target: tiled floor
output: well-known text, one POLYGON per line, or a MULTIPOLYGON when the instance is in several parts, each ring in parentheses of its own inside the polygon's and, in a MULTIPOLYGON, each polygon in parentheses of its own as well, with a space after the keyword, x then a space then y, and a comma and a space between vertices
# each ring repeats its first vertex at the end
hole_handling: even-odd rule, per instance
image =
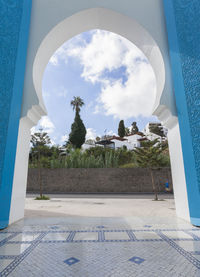
POLYGON ((86 218, 80 218, 76 218, 36 219, 22 221, 16 224, 11 225, 7 230, 0 231, 0 276, 26 277, 37 276, 60 277, 64 276, 69 277, 130 277, 145 276, 150 277, 163 276, 168 277, 181 276, 187 277, 200 276, 200 230, 186 222, 175 218, 86 218))

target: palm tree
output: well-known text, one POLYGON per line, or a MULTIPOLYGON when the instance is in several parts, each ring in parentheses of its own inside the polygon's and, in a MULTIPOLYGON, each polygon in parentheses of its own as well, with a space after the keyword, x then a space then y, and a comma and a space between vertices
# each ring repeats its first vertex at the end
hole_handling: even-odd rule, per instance
POLYGON ((81 148, 82 144, 85 142, 86 130, 86 129, 82 120, 79 113, 80 111, 80 106, 81 108, 84 104, 84 101, 79 97, 75 97, 74 95, 72 102, 71 100, 71 105, 76 112, 75 115, 74 123, 71 126, 71 131, 69 135, 69 141, 75 149, 76 148, 81 148))
POLYGON ((80 106, 81 108, 84 104, 84 102, 79 96, 77 97, 74 96, 72 102, 71 100, 71 105, 76 112, 80 112, 80 106))

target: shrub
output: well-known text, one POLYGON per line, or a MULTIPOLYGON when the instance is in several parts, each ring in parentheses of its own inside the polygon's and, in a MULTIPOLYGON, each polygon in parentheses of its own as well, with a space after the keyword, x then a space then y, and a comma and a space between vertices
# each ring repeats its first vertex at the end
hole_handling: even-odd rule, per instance
POLYGON ((47 196, 44 195, 37 197, 36 196, 35 200, 49 200, 51 199, 47 196))
POLYGON ((129 163, 119 166, 121 168, 133 168, 138 167, 136 163, 129 163))
MULTIPOLYGON (((105 148, 98 146, 88 149, 85 152, 80 149, 74 149, 69 145, 63 156, 61 152, 58 148, 53 149, 53 154, 50 156, 45 156, 41 155, 40 164, 42 168, 102 168, 118 168, 116 167, 125 168, 138 167, 136 159, 136 155, 135 153, 124 148, 121 148, 116 150, 109 148, 105 148)), ((160 161, 161 162, 160 166, 162 167, 166 166, 170 166, 169 155, 163 153, 160 161)), ((38 168, 38 160, 36 156, 33 156, 29 163, 29 168, 38 168)))

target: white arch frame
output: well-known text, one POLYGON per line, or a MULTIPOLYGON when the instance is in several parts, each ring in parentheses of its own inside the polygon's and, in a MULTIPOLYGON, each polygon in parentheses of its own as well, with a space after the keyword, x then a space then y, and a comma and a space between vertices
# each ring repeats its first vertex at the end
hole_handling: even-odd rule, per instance
MULTIPOLYGON (((142 51, 149 61, 154 71, 156 79, 156 99, 153 113, 164 123, 166 127, 170 128, 169 137, 169 141, 173 180, 177 185, 174 187, 176 202, 177 215, 189 220, 189 213, 184 169, 180 139, 179 127, 177 122, 177 118, 169 107, 161 101, 163 92, 166 88, 166 83, 171 82, 170 78, 169 57, 165 54, 164 58, 158 45, 151 35, 146 30, 141 24, 129 17, 106 8, 92 8, 73 14, 52 27, 38 46, 36 52, 32 51, 30 66, 25 73, 29 76, 25 78, 34 86, 38 99, 38 105, 33 105, 22 117, 20 121, 19 133, 13 185, 13 189, 10 214, 10 223, 22 218, 24 214, 24 203, 26 190, 26 186, 28 162, 28 151, 30 139, 30 128, 37 123, 41 116, 46 114, 45 108, 42 95, 42 81, 45 68, 50 58, 53 54, 64 42, 81 33, 93 29, 101 29, 113 32, 124 37, 133 43, 142 51)), ((25 91, 25 95, 29 92, 25 91)))

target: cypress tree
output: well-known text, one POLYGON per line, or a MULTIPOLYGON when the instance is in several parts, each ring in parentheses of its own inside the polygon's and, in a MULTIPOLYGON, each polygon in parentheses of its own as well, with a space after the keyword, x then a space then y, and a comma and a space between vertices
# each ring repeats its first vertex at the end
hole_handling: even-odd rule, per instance
POLYGON ((122 138, 124 137, 126 132, 125 129, 124 120, 121 120, 119 123, 118 131, 118 135, 122 138))
POLYGON ((85 141, 86 133, 86 129, 83 122, 80 117, 79 112, 80 111, 76 111, 76 113, 74 121, 71 127, 71 132, 69 136, 69 141, 73 146, 75 148, 81 148, 82 145, 85 141))

